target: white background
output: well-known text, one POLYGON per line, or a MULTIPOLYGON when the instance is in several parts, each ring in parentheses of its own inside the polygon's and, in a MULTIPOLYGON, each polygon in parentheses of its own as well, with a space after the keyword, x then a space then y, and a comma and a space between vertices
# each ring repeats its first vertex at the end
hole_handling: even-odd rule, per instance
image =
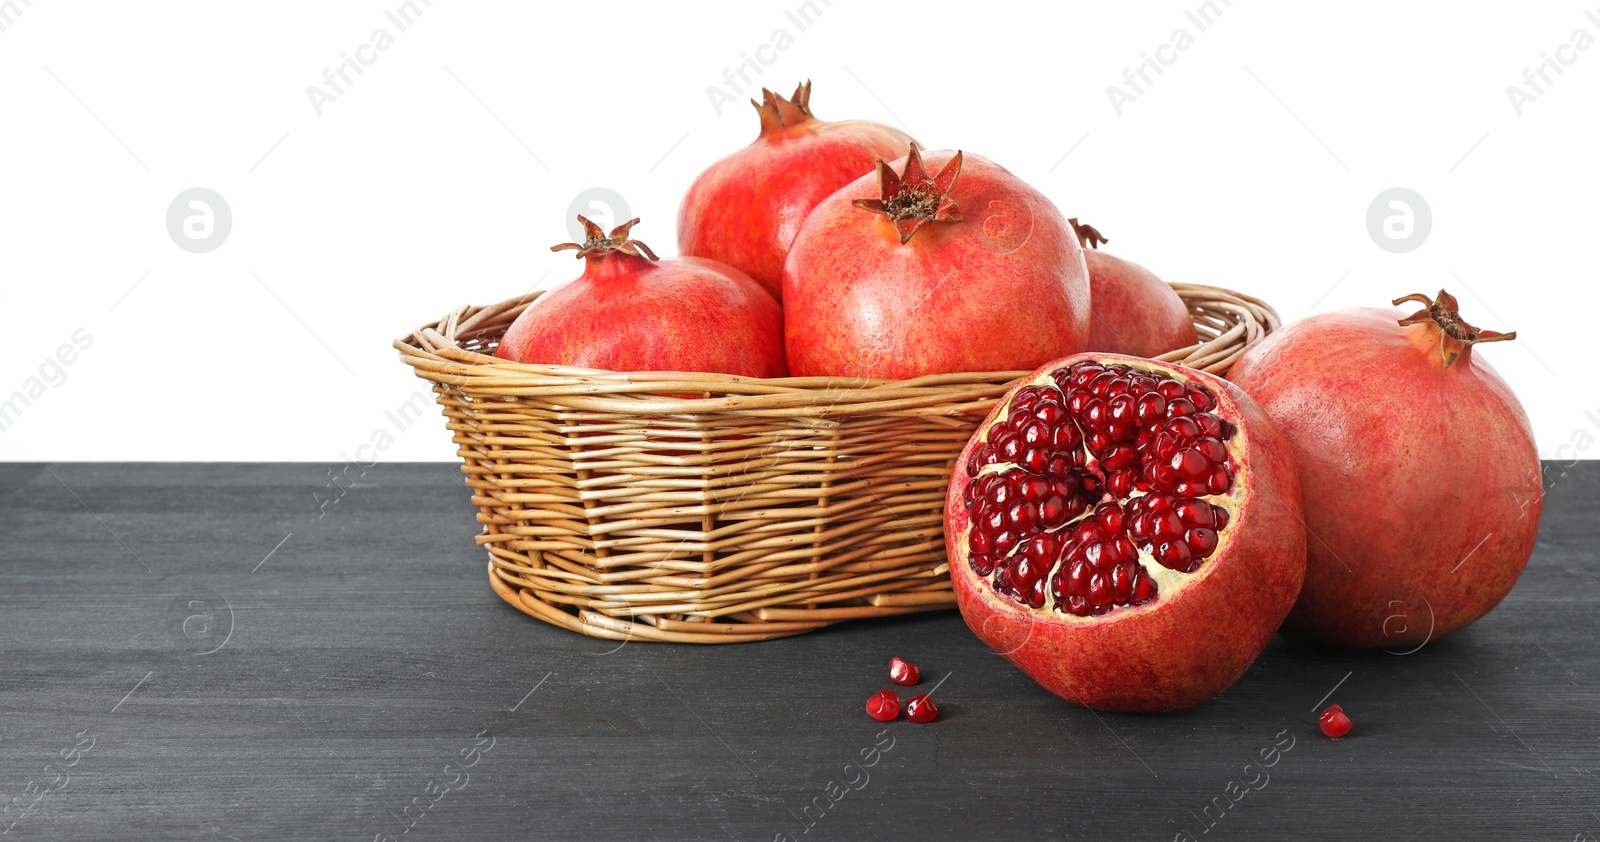
POLYGON ((453 448, 437 415, 398 433, 384 415, 421 386, 390 346, 391 339, 464 303, 491 303, 576 276, 577 263, 546 248, 566 239, 567 206, 586 189, 616 190, 643 221, 635 233, 662 254, 676 253, 674 216, 681 192, 702 168, 756 136, 749 85, 718 115, 706 90, 783 28, 794 39, 756 81, 784 92, 810 77, 820 118, 866 118, 903 126, 929 148, 960 148, 1001 163, 1112 237, 1112 249, 1172 280, 1219 284, 1265 297, 1288 318, 1446 288, 1460 296, 1468 320, 1521 338, 1479 350, 1522 395, 1545 457, 1573 458, 1600 430, 1600 403, 1587 353, 1595 341, 1600 45, 1562 54, 1576 60, 1517 115, 1506 89, 1581 29, 1600 38, 1582 3, 1517 4, 1501 11, 1447 4, 1289 4, 1236 0, 1202 33, 1183 13, 1199 3, 897 4, 813 0, 821 12, 804 32, 783 13, 800 3, 434 3, 403 33, 383 15, 400 3, 80 3, 10 0, 0 50, 0 310, 6 318, 0 399, 17 389, 80 327, 94 343, 0 438, 0 460, 342 460, 383 430, 396 437, 383 459, 453 459, 453 448), (1366 227, 1367 207, 1382 189, 1415 189, 1431 206, 1433 230, 1420 249, 1396 255, 1378 248, 1366 227), (232 207, 233 231, 206 255, 179 250, 164 227, 167 207, 181 190, 215 189, 232 207), (1195 42, 1118 116, 1106 89, 1183 27, 1195 42), (381 28, 395 41, 318 116, 306 91, 381 28))

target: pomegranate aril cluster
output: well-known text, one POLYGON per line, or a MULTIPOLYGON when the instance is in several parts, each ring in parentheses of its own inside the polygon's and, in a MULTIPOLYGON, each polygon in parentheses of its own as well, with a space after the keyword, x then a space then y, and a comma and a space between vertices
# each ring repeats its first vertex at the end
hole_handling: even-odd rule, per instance
POLYGON ((1228 493, 1234 485, 1234 470, 1225 443, 1237 433, 1233 424, 1215 415, 1216 398, 1203 387, 1121 365, 1084 362, 1053 373, 1053 384, 1028 385, 1015 393, 1006 418, 991 427, 983 444, 973 450, 965 469, 971 479, 963 494, 971 525, 968 539, 969 563, 978 575, 991 579, 995 591, 1039 610, 1047 606, 1078 616, 1101 615, 1116 607, 1141 605, 1159 597, 1159 587, 1138 561, 1141 550, 1169 569, 1193 573, 1214 552, 1230 515, 1204 498, 1228 493), (991 464, 1005 465, 1004 470, 983 472, 991 464))

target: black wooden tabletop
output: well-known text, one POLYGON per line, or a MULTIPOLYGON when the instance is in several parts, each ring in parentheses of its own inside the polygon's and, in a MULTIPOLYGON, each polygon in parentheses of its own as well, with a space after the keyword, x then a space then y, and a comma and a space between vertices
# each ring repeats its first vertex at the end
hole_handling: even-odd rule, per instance
POLYGON ((1600 562, 1596 558, 1600 462, 1568 468, 1547 464, 1547 497, 1537 550, 1518 586, 1496 611, 1469 629, 1408 655, 1324 651, 1278 637, 1236 687, 1191 711, 1168 715, 1099 715, 1052 697, 972 637, 954 612, 861 622, 769 643, 717 646, 606 642, 546 626, 512 609, 490 591, 469 499, 452 465, 382 463, 330 504, 325 465, 0 465, 0 804, 0 833, 14 839, 877 839, 1291 839, 1600 839, 1600 562), (934 724, 874 723, 861 709, 895 655, 919 664, 943 714, 934 724), (1316 729, 1316 711, 1338 701, 1356 722, 1350 737, 1330 741, 1316 729))

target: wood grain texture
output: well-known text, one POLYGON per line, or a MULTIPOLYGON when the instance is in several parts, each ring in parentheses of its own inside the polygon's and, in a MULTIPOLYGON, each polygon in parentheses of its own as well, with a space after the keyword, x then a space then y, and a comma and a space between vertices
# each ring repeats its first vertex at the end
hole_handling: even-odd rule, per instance
POLYGON ((1470 629, 1407 656, 1323 651, 1279 638, 1234 689, 1192 711, 1166 716, 1097 715, 1056 700, 978 643, 953 612, 844 624, 794 638, 747 645, 618 644, 579 636, 526 618, 490 593, 467 492, 452 465, 378 464, 318 517, 328 465, 0 464, 0 804, 15 802, 6 838, 27 839, 666 839, 882 838, 1169 839, 1186 830, 1197 838, 1600 839, 1599 559, 1600 462, 1565 469, 1552 463, 1541 538, 1525 576, 1500 608, 1470 629), (871 722, 861 709, 895 654, 919 664, 944 716, 931 726, 871 722), (1317 703, 1333 692, 1356 723, 1351 738, 1327 741, 1314 728, 1317 703), (1244 767, 1260 750, 1293 737, 1264 782, 1244 767), (864 776, 845 764, 893 738, 864 776), (1220 797, 1228 808, 1209 834, 1203 811, 1220 797), (1262 786, 1229 802, 1230 780, 1262 786))

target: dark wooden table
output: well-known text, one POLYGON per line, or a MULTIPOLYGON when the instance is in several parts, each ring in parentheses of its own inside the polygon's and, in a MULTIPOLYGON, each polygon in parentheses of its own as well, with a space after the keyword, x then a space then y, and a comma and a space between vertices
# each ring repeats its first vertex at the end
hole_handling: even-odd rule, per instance
POLYGON ((1600 839, 1600 561, 1596 560, 1600 462, 1549 467, 1541 540, 1525 575, 1501 608, 1468 630, 1409 655, 1327 652, 1279 638, 1231 691, 1189 712, 1164 716, 1098 715, 1053 698, 975 640, 954 612, 852 624, 762 645, 693 646, 597 641, 532 621, 491 594, 467 496, 451 465, 380 464, 329 506, 326 465, 0 465, 0 802, 13 805, 0 826, 13 839, 768 839, 1073 838, 1600 839), (920 664, 944 715, 933 725, 871 722, 861 708, 895 654, 920 664), (1350 738, 1328 741, 1314 726, 1324 696, 1343 705, 1357 724, 1350 738))

